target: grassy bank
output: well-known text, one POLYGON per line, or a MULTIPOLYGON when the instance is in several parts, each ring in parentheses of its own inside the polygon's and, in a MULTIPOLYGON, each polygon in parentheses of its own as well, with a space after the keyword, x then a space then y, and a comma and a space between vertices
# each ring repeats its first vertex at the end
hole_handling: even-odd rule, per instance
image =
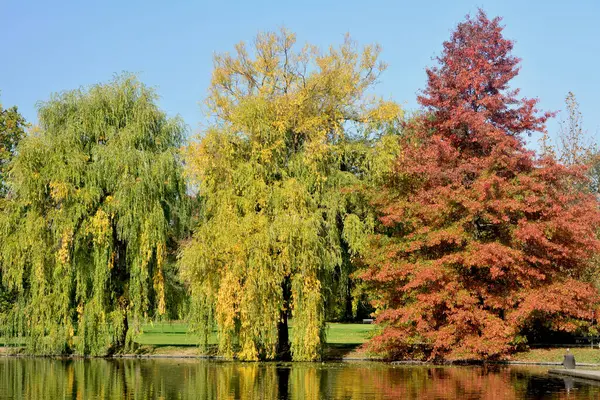
MULTIPOLYGON (((199 350, 196 346, 199 341, 198 337, 188 333, 188 325, 181 322, 174 322, 170 323, 161 323, 147 324, 143 326, 143 334, 135 341, 144 346, 145 350, 154 355, 190 356, 199 355, 199 350)), ((326 359, 354 358, 359 359, 369 358, 369 355, 359 350, 359 346, 367 341, 374 333, 377 325, 367 324, 355 324, 327 323, 327 345, 325 351, 326 359)), ((532 349, 528 351, 515 354, 509 357, 508 361, 533 362, 562 362, 566 348, 552 348, 550 349, 532 349)), ((573 348, 571 351, 579 363, 595 363, 600 364, 600 349, 580 348, 573 348)), ((209 345, 216 345, 217 341, 216 333, 209 337, 209 345)), ((293 334, 293 324, 290 328, 290 334, 293 334)))
MULTIPOLYGON (((188 324, 180 322, 174 322, 170 323, 157 323, 147 324, 142 327, 143 332, 135 341, 141 345, 164 346, 193 346, 198 344, 200 339, 197 335, 188 334, 188 324)), ((359 345, 367 341, 372 334, 376 326, 372 324, 357 324, 327 323, 327 343, 338 345, 359 345)), ((209 344, 216 344, 217 340, 216 333, 209 335, 209 344)), ((290 328, 290 334, 293 334, 293 325, 290 328)))
MULTIPOLYGON (((200 350, 195 346, 200 342, 200 338, 196 335, 188 333, 188 324, 180 322, 172 322, 170 323, 151 323, 143 326, 143 332, 135 341, 142 346, 142 351, 149 355, 172 356, 195 356, 200 355, 200 350)), ((326 359, 357 358, 368 358, 365 353, 357 351, 358 347, 369 339, 377 326, 370 324, 327 323, 327 344, 325 350, 326 359)), ((214 333, 209 336, 208 341, 209 346, 217 344, 217 337, 214 333)), ((290 327, 290 335, 293 334, 293 323, 290 327)))
MULTIPOLYGON (((190 357, 205 355, 197 346, 201 339, 196 335, 188 333, 188 324, 181 322, 168 322, 166 323, 153 323, 145 324, 142 328, 142 333, 135 341, 140 345, 139 354, 150 356, 190 357)), ((325 358, 330 360, 337 359, 377 359, 360 350, 360 345, 364 343, 375 333, 376 325, 365 324, 327 323, 327 343, 325 347, 325 358)), ((535 349, 511 355, 507 360, 512 361, 536 363, 543 362, 562 362, 566 348, 550 348, 548 349, 535 349)), ((600 364, 600 348, 571 348, 578 363, 600 364)), ((7 347, 0 346, 0 354, 13 354, 21 351, 18 343, 12 343, 7 347)), ((217 339, 216 332, 209 336, 209 354, 215 354, 217 339)), ((290 334, 293 334, 293 324, 290 328, 290 334)))
MULTIPOLYGON (((550 348, 546 349, 532 349, 526 352, 516 353, 510 357, 510 361, 535 362, 562 362, 566 349, 567 348, 550 348)), ((574 356, 577 363, 587 363, 600 364, 600 349, 585 347, 583 348, 571 348, 570 351, 574 356)))

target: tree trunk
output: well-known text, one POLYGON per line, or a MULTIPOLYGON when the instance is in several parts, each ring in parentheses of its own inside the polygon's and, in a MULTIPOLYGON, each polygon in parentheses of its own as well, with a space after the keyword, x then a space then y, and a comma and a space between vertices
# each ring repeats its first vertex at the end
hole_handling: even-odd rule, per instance
POLYGON ((289 277, 286 277, 282 283, 283 300, 283 304, 280 310, 280 316, 277 329, 278 329, 277 358, 278 360, 287 361, 291 361, 291 356, 289 336, 288 325, 288 315, 291 296, 291 283, 289 277))
POLYGON ((349 277, 348 280, 346 287, 345 300, 345 305, 344 320, 347 322, 352 322, 354 319, 353 309, 352 286, 352 282, 349 277))

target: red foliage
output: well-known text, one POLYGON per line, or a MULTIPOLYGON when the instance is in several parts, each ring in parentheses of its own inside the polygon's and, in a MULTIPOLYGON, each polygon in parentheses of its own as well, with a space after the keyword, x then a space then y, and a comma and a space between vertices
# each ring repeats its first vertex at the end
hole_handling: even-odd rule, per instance
POLYGON ((600 222, 598 203, 594 197, 578 189, 584 178, 581 170, 566 167, 548 159, 537 162, 533 153, 525 149, 521 135, 533 131, 543 131, 549 113, 538 115, 537 100, 515 98, 519 90, 510 91, 507 83, 518 74, 518 59, 510 55, 512 42, 503 38, 499 17, 490 21, 481 10, 477 16, 459 24, 450 41, 445 43, 439 66, 428 70, 428 86, 419 100, 427 112, 406 129, 413 133, 402 138, 403 150, 387 186, 378 192, 376 203, 381 214, 381 229, 374 241, 361 278, 377 292, 378 322, 384 325, 384 331, 370 343, 373 349, 387 353, 391 357, 456 358, 494 358, 510 352, 522 339, 523 333, 539 322, 551 329, 573 332, 585 325, 599 299, 597 291, 589 281, 594 267, 589 259, 600 251, 600 243, 596 235, 600 222))

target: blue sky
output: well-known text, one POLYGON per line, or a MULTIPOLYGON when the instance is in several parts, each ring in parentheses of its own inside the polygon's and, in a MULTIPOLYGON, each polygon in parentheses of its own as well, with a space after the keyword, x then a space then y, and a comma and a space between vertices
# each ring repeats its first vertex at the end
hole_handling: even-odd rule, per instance
MULTIPOLYGON (((282 25, 297 33, 299 43, 309 42, 321 46, 340 43, 346 31, 361 44, 376 42, 383 46, 382 58, 389 66, 376 90, 381 96, 398 101, 410 110, 417 108, 415 93, 425 85, 425 68, 434 62, 430 59, 441 51, 442 45, 458 22, 481 6, 490 17, 499 15, 504 18, 505 36, 516 41, 514 54, 523 59, 521 73, 514 81, 513 87, 521 87, 523 96, 540 98, 543 110, 564 110, 564 96, 572 90, 579 100, 589 137, 600 141, 600 0, 546 1, 511 0, 407 1, 226 1, 165 1, 109 0, 93 2, 81 1, 58 1, 0 0, 1 25, 0 101, 4 106, 17 105, 28 120, 36 121, 36 103, 48 99, 51 93, 109 80, 116 73, 127 71, 137 73, 142 81, 156 89, 161 97, 160 106, 171 115, 181 114, 193 134, 199 132, 205 117, 200 105, 206 95, 212 68, 212 57, 215 52, 229 51, 239 40, 251 41, 258 31, 276 30, 282 25)), ((559 127, 555 121, 549 124, 549 133, 554 134, 559 127)))

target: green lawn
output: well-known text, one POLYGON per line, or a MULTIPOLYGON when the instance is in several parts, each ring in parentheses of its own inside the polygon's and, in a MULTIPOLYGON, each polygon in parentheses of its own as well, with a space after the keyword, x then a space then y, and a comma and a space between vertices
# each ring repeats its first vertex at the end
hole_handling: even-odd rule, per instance
MULTIPOLYGON (((135 340, 153 354, 197 356, 199 339, 196 335, 188 334, 188 325, 183 322, 151 323, 142 326, 143 333, 135 340)), ((340 359, 344 357, 365 358, 371 357, 357 346, 366 342, 375 332, 378 326, 370 324, 327 323, 327 343, 325 355, 327 359, 340 359)), ((566 349, 562 348, 552 348, 548 349, 532 349, 525 352, 513 354, 509 359, 515 361, 538 362, 561 362, 566 349)), ((570 348, 578 363, 600 363, 600 349, 580 348, 570 348)), ((8 343, 0 343, 0 347, 4 345, 17 346, 23 343, 17 339, 13 339, 8 343)), ((217 342, 217 336, 214 332, 209 338, 209 344, 214 346, 217 342)), ((290 334, 293 334, 293 322, 291 322, 290 334)))
MULTIPOLYGON (((187 333, 188 325, 182 322, 174 322, 170 323, 154 323, 143 325, 143 333, 136 340, 136 342, 143 345, 164 346, 190 346, 198 344, 198 336, 187 333)), ((376 326, 372 324, 356 324, 328 323, 327 336, 327 343, 332 344, 358 345, 367 341, 372 333, 376 326)), ((216 334, 209 336, 209 344, 217 344, 217 339, 216 334)), ((293 334, 293 325, 290 329, 290 334, 293 334)))
POLYGON ((15 347, 21 346, 25 345, 25 338, 12 338, 8 339, 4 337, 0 337, 0 346, 15 347))
MULTIPOLYGON (((196 346, 199 342, 198 335, 188 334, 188 327, 187 323, 181 322, 161 322, 159 323, 151 323, 143 325, 142 329, 143 333, 134 341, 142 345, 157 346, 196 346)), ((327 343, 334 345, 359 345, 367 341, 372 334, 376 326, 372 324, 361 324, 327 323, 327 343)), ((0 337, 0 346, 18 346, 24 344, 24 340, 14 339, 7 341, 0 337)), ((217 339, 216 332, 209 336, 209 344, 217 344, 217 339)), ((293 323, 290 329, 290 335, 293 334, 293 323)))
POLYGON ((373 324, 356 324, 334 323, 328 323, 327 336, 327 343, 332 344, 364 344, 371 336, 377 326, 373 324))
MULTIPOLYGON (((183 322, 174 322, 164 323, 155 323, 145 324, 142 328, 143 332, 135 341, 140 344, 144 345, 163 346, 194 346, 199 344, 199 337, 188 333, 188 325, 183 322)), ((216 333, 209 336, 209 344, 216 344, 217 340, 216 333)))
MULTIPOLYGON (((566 349, 564 348, 550 348, 548 349, 532 349, 526 352, 518 353, 511 356, 510 360, 516 361, 537 362, 562 362, 566 349)), ((577 362, 584 363, 593 363, 600 364, 600 349, 596 348, 583 347, 581 348, 571 348, 570 350, 577 362)))

